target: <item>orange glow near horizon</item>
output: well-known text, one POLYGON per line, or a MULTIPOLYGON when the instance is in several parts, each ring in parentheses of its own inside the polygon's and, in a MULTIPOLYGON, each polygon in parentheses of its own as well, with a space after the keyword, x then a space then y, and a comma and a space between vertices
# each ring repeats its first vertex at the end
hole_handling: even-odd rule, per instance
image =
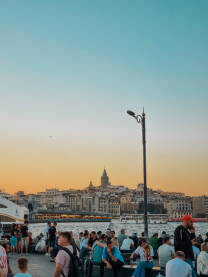
MULTIPOLYGON (((59 144, 55 147, 53 143, 24 141, 19 142, 17 139, 16 144, 10 141, 9 146, 7 140, 7 147, 2 141, 1 148, 1 159, 0 166, 1 170, 0 179, 0 188, 12 194, 19 190, 23 190, 27 193, 34 193, 45 190, 47 188, 67 189, 71 188, 76 189, 82 189, 88 186, 91 179, 95 186, 100 185, 100 177, 105 166, 110 180, 113 185, 123 185, 132 188, 136 188, 137 184, 142 182, 143 178, 142 169, 142 159, 138 159, 139 152, 134 151, 134 147, 124 148, 106 146, 100 147, 87 143, 82 147, 74 142, 69 146, 66 144, 59 144)), ((147 167, 147 183, 150 188, 166 191, 183 192, 187 195, 196 195, 207 194, 207 187, 205 182, 207 172, 199 163, 197 169, 195 161, 196 157, 190 152, 178 159, 177 153, 148 152, 147 167)), ((205 158, 200 161, 202 166, 205 162, 205 158)))

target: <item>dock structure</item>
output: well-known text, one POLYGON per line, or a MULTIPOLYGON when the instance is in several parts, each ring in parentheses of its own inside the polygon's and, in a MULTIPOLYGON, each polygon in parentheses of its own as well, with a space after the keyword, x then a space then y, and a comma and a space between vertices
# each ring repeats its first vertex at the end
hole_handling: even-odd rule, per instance
POLYGON ((52 277, 54 272, 55 267, 55 263, 50 263, 50 259, 48 256, 32 254, 28 254, 27 256, 18 254, 14 254, 14 255, 9 254, 9 262, 13 273, 17 273, 18 271, 17 262, 19 257, 24 257, 28 259, 28 263, 29 267, 28 266, 28 271, 32 276, 33 277, 52 277))

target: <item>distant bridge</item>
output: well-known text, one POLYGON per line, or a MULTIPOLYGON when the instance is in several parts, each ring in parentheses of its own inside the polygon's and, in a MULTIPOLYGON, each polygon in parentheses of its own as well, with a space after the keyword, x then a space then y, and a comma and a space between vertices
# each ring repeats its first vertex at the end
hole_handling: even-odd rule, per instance
POLYGON ((31 211, 30 213, 30 217, 34 217, 34 216, 39 214, 44 215, 44 214, 51 215, 72 215, 89 216, 101 216, 112 217, 112 214, 106 213, 98 213, 94 212, 78 211, 63 210, 49 209, 38 209, 34 211, 31 211))

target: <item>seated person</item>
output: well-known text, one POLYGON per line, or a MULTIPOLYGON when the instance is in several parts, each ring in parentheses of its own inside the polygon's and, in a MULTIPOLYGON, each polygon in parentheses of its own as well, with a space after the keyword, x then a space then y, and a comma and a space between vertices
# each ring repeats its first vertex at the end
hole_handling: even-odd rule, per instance
POLYGON ((107 244, 107 248, 106 246, 103 250, 101 267, 100 268, 100 277, 103 277, 104 275, 104 269, 105 265, 108 269, 111 269, 112 267, 114 277, 118 277, 119 276, 118 273, 119 269, 123 266, 124 262, 124 260, 121 253, 118 248, 114 244, 111 240, 112 239, 108 239, 107 244))
POLYGON ((166 277, 192 277, 192 269, 190 265, 186 262, 185 261, 185 253, 181 251, 176 251, 175 256, 175 258, 167 262, 166 267, 166 277))
POLYGON ((134 241, 130 238, 132 237, 127 237, 129 238, 124 239, 120 248, 120 249, 123 253, 124 250, 124 252, 128 251, 129 252, 133 252, 134 246, 134 241))
POLYGON ((152 269, 154 265, 153 262, 153 258, 154 254, 152 246, 147 244, 145 239, 143 238, 141 239, 140 239, 138 248, 131 254, 130 259, 133 259, 135 255, 141 256, 140 257, 140 261, 132 276, 137 277, 145 277, 146 269, 152 269))
POLYGON ((167 262, 173 258, 174 256, 174 250, 172 246, 171 247, 170 237, 167 236, 163 238, 163 244, 159 247, 158 251, 159 261, 160 268, 165 270, 167 262))

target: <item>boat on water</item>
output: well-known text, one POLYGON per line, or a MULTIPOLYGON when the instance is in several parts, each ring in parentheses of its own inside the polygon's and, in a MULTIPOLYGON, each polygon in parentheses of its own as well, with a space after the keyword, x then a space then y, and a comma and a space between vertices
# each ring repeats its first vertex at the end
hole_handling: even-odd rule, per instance
MULTIPOLYGON (((116 223, 133 224, 144 224, 144 215, 142 214, 124 214, 119 218, 115 218, 111 220, 112 223, 116 223)), ((149 214, 148 217, 148 223, 151 224, 167 224, 168 220, 168 215, 166 214, 149 214)))
POLYGON ((8 194, 4 192, 0 191, 0 222, 3 224, 10 224, 14 223, 19 224, 23 224, 25 219, 27 218, 29 214, 29 210, 26 207, 18 205, 15 203, 9 200, 9 194, 8 194))

